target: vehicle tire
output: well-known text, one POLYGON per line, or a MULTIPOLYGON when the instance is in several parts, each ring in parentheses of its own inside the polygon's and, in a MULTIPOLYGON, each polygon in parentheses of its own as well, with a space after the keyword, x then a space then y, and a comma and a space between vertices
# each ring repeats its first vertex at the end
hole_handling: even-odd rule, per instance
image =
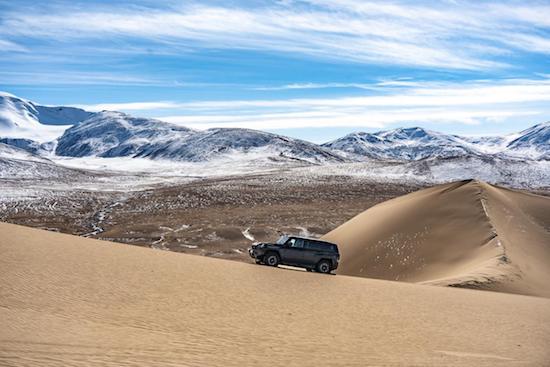
POLYGON ((269 266, 277 267, 279 263, 279 257, 276 253, 272 252, 268 253, 264 256, 264 263, 269 266))
POLYGON ((326 274, 330 273, 331 269, 331 266, 329 261, 325 260, 322 260, 317 264, 316 269, 318 272, 326 274))

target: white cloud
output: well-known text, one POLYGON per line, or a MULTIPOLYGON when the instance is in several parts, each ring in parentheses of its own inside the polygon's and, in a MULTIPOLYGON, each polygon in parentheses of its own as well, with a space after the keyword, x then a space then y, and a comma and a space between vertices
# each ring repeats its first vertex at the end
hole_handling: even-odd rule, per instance
POLYGON ((534 80, 515 79, 496 82, 480 81, 454 83, 406 81, 410 84, 399 84, 399 89, 392 86, 384 86, 385 81, 378 88, 377 95, 329 98, 304 98, 265 100, 233 100, 184 102, 170 101, 136 102, 116 104, 106 104, 79 106, 92 110, 120 110, 129 112, 138 111, 162 120, 198 128, 220 126, 243 127, 269 129, 320 127, 383 127, 389 124, 416 122, 430 122, 475 124, 486 121, 492 122, 522 116, 548 116, 550 112, 550 78, 534 80), (169 114, 162 111, 169 110, 169 114))
POLYGON ((390 113, 395 109, 441 108, 445 109, 477 107, 481 110, 493 109, 497 111, 511 105, 516 109, 522 105, 539 104, 547 105, 550 101, 550 79, 530 80, 517 79, 498 82, 479 81, 458 83, 412 82, 397 84, 400 88, 393 88, 393 84, 382 83, 378 87, 372 86, 372 91, 376 91, 377 95, 327 98, 310 98, 242 100, 220 100, 183 102, 171 101, 150 101, 119 103, 79 104, 73 106, 93 111, 110 110, 159 112, 166 109, 174 110, 179 109, 196 115, 219 115, 220 110, 225 115, 232 112, 237 119, 249 115, 255 116, 259 114, 264 115, 266 111, 289 114, 307 111, 321 111, 325 116, 334 111, 341 117, 344 113, 348 115, 357 114, 365 111, 381 110, 390 113))
POLYGON ((165 86, 174 85, 174 82, 170 82, 166 81, 122 74, 99 72, 84 72, 58 71, 54 72, 42 71, 38 72, 30 71, 0 71, 0 79, 3 84, 36 85, 121 85, 148 86, 165 86))
POLYGON ((459 3, 438 3, 428 6, 421 3, 397 2, 392 3, 344 0, 308 0, 300 4, 247 7, 193 4, 175 8, 153 9, 136 7, 128 9, 114 5, 87 11, 68 7, 39 12, 6 12, 2 17, 1 33, 8 37, 44 37, 67 41, 89 38, 101 39, 103 43, 117 37, 145 40, 162 45, 166 48, 206 48, 263 50, 365 63, 395 64, 446 69, 482 69, 502 67, 506 65, 494 56, 521 51, 549 53, 550 45, 540 29, 548 30, 548 6, 535 3, 528 7, 511 4, 463 2, 459 3))
POLYGON ((402 110, 364 112, 355 114, 335 113, 330 114, 304 113, 300 116, 284 113, 268 115, 246 116, 218 115, 183 115, 155 117, 160 120, 197 129, 205 129, 215 127, 235 127, 270 130, 304 128, 348 127, 371 128, 383 128, 389 124, 416 123, 434 122, 439 123, 458 123, 470 125, 476 125, 486 121, 496 122, 510 117, 529 116, 537 115, 538 111, 500 110, 490 109, 486 110, 440 109, 406 109, 402 110))
POLYGON ((270 91, 283 90, 290 90, 313 89, 318 89, 341 88, 346 88, 369 89, 375 89, 377 84, 355 83, 293 83, 279 86, 275 86, 255 87, 251 89, 258 90, 270 91))
POLYGON ((166 101, 159 101, 155 102, 139 102, 117 103, 113 103, 87 104, 83 104, 71 105, 74 107, 83 109, 94 112, 107 110, 110 111, 140 111, 155 110, 176 108, 181 105, 174 102, 166 101))
POLYGON ((20 45, 10 41, 6 40, 0 39, 0 52, 28 52, 28 49, 20 45))
POLYGON ((354 97, 322 98, 300 98, 280 100, 235 100, 184 102, 171 104, 170 108, 183 108, 193 110, 222 110, 276 108, 281 108, 286 110, 294 108, 328 108, 332 109, 351 108, 406 107, 418 107, 435 106, 439 107, 479 105, 498 105, 514 103, 539 102, 550 102, 550 79, 532 80, 523 80, 519 79, 496 82, 488 82, 484 81, 455 83, 439 83, 427 82, 427 84, 410 82, 411 88, 401 88, 397 90, 379 88, 379 95, 354 97))

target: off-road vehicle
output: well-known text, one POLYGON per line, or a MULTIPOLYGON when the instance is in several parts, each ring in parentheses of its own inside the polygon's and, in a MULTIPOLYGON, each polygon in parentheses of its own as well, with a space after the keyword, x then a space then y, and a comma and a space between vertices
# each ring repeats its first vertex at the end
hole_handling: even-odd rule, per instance
POLYGON ((340 257, 337 245, 325 241, 295 236, 287 236, 285 235, 280 237, 276 243, 261 243, 253 245, 249 250, 249 255, 254 258, 257 264, 263 264, 271 266, 287 265, 305 268, 309 271, 317 271, 323 273, 329 273, 338 268, 338 262, 340 257))

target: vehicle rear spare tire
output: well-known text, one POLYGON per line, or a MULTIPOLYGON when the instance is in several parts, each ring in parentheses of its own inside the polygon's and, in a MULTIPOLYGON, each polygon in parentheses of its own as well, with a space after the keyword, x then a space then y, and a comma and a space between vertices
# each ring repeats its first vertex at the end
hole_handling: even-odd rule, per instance
POLYGON ((279 258, 277 254, 275 253, 267 253, 264 257, 263 262, 267 265, 275 267, 278 266, 279 262, 279 258))
POLYGON ((318 272, 327 274, 330 273, 331 269, 330 262, 326 260, 322 260, 317 264, 316 269, 318 272))

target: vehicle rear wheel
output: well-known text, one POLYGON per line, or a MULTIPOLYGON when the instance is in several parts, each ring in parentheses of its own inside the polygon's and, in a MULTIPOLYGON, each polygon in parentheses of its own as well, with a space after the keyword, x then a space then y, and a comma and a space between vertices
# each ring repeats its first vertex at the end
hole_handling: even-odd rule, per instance
POLYGON ((322 260, 317 264, 316 269, 318 272, 327 274, 330 273, 331 269, 331 267, 329 261, 325 260, 322 260))
POLYGON ((269 253, 264 256, 264 262, 266 265, 275 267, 278 266, 279 262, 279 258, 277 254, 275 253, 269 253))

